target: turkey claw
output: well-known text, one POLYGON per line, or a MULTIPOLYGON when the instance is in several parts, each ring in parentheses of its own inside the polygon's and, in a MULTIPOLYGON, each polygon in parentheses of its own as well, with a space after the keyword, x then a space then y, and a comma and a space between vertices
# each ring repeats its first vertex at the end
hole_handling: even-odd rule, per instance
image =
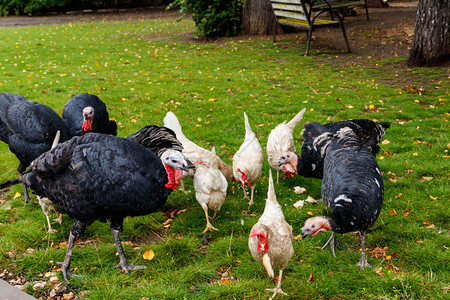
POLYGON ((129 271, 131 271, 139 269, 145 269, 149 267, 145 266, 135 266, 131 264, 125 263, 120 263, 114 267, 117 269, 119 268, 122 269, 127 274, 129 274, 129 271))

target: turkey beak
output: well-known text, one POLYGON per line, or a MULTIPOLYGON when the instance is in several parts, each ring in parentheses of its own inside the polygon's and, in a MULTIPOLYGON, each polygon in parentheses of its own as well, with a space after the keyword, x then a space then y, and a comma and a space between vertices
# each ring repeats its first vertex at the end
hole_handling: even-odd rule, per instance
POLYGON ((195 166, 190 160, 186 159, 188 169, 195 169, 195 166))
POLYGON ((302 240, 306 238, 306 237, 310 235, 306 234, 302 234, 302 240))
POLYGON ((181 164, 180 169, 186 172, 188 172, 190 168, 191 169, 195 169, 195 166, 187 159, 185 159, 185 162, 181 164))

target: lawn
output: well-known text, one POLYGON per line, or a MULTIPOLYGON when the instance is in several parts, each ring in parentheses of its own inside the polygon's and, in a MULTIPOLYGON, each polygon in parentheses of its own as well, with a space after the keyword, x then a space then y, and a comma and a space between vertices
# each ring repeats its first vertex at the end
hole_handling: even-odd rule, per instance
MULTIPOLYGON (((264 150, 269 132, 278 124, 291 118, 303 108, 307 109, 302 122, 293 133, 299 150, 303 139, 300 134, 303 123, 316 121, 323 123, 355 118, 364 118, 391 123, 377 157, 385 184, 385 196, 382 211, 376 225, 384 225, 367 235, 366 244, 372 269, 361 270, 354 266, 360 257, 358 234, 338 235, 337 258, 332 257, 330 250, 320 251, 330 234, 293 240, 295 253, 284 272, 282 288, 289 296, 278 295, 278 299, 448 299, 450 261, 449 210, 449 71, 443 68, 405 69, 406 57, 358 60, 353 63, 342 63, 347 55, 331 47, 321 49, 315 44, 309 57, 303 56, 306 44, 304 34, 279 36, 280 42, 275 46, 270 37, 244 38, 225 38, 215 42, 192 39, 194 25, 190 20, 166 19, 149 19, 137 17, 134 21, 103 21, 22 27, 5 27, 0 30, 0 92, 11 92, 48 105, 59 113, 70 97, 83 92, 94 93, 106 103, 110 114, 119 124, 119 136, 126 136, 149 124, 162 125, 166 111, 173 111, 178 117, 187 138, 208 149, 215 145, 217 154, 228 164, 243 141, 245 132, 243 112, 247 113, 251 125, 264 150)), ((263 174, 256 187, 255 204, 249 209, 239 184, 230 182, 226 200, 213 225, 220 230, 206 236, 201 233, 205 226, 204 213, 196 200, 191 179, 185 182, 188 194, 177 190, 172 193, 162 211, 147 216, 126 218, 122 236, 127 257, 149 267, 125 275, 113 267, 118 263, 116 248, 107 223, 96 222, 90 226, 75 248, 71 265, 82 278, 72 278, 70 286, 65 284, 56 263, 64 259, 66 243, 73 220, 65 217, 62 224, 52 223, 57 233, 47 234, 45 217, 33 195, 33 202, 24 206, 21 186, 15 186, 0 193, 0 276, 37 298, 66 297, 76 296, 87 299, 265 299, 271 295, 263 289, 274 287, 275 283, 251 256, 247 245, 249 232, 263 211, 267 192, 269 167, 265 156, 263 174), (150 249, 155 253, 152 260, 143 259, 143 254, 150 249)), ((310 215, 328 215, 325 204, 308 204, 299 210, 291 205, 309 196, 320 200, 321 180, 298 177, 283 179, 275 187, 277 198, 295 235, 299 235, 304 222, 310 215), (307 193, 299 195, 294 193, 294 186, 306 187, 307 193)), ((5 144, 0 143, 0 182, 17 176, 18 161, 5 144)))

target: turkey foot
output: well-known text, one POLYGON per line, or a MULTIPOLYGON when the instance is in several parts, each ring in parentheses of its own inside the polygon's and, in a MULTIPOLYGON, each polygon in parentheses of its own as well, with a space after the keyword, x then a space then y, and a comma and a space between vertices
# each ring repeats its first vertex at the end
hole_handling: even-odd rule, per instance
POLYGON ((119 268, 123 270, 127 274, 129 274, 129 271, 131 271, 139 269, 145 269, 149 267, 143 265, 141 266, 135 266, 131 264, 129 264, 125 261, 126 262, 121 262, 117 265, 114 267, 117 269, 119 268))
POLYGON ((271 300, 272 299, 278 294, 289 295, 283 291, 282 291, 281 287, 277 287, 279 286, 276 287, 272 289, 265 289, 265 291, 273 292, 273 294, 269 299, 271 300))

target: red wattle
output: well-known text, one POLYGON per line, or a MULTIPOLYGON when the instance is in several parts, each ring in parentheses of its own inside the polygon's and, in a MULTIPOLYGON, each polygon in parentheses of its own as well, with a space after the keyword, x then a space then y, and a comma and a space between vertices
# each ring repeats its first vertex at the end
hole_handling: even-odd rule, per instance
POLYGON ((242 174, 241 177, 242 181, 241 182, 241 186, 244 187, 244 184, 248 186, 250 186, 250 184, 246 179, 247 175, 244 173, 246 172, 244 172, 238 168, 237 171, 241 173, 242 174))
POLYGON ((87 118, 89 119, 85 119, 83 123, 81 129, 82 127, 83 131, 88 132, 86 131, 91 131, 92 129, 92 118, 87 118))
POLYGON ((267 239, 263 230, 252 230, 249 236, 250 238, 256 236, 259 238, 258 251, 259 252, 267 252, 269 247, 267 243, 267 239))

